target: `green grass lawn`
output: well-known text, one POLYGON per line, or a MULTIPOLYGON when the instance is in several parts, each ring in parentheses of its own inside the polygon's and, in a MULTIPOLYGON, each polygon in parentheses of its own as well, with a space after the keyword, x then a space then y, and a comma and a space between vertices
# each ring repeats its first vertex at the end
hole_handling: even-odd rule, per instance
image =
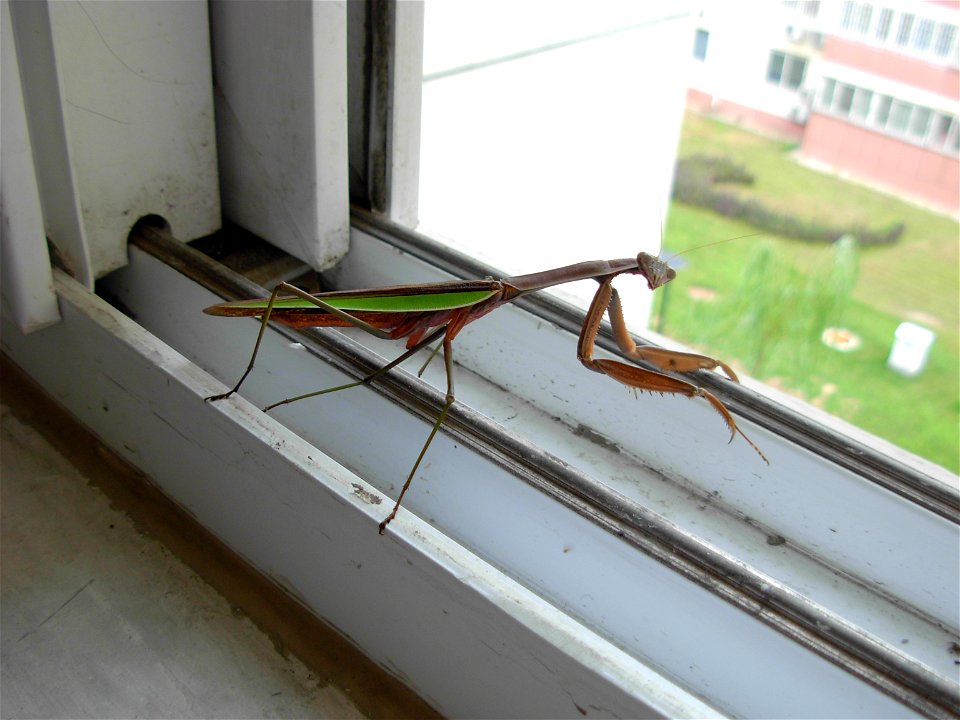
MULTIPOLYGON (((745 166, 756 178, 753 186, 736 190, 794 214, 835 224, 860 224, 875 228, 902 221, 907 228, 896 245, 860 249, 858 282, 840 320, 863 340, 860 349, 846 354, 830 349, 814 338, 790 336, 759 338, 739 330, 751 301, 736 295, 757 293, 742 276, 756 244, 768 242, 781 262, 806 276, 828 271, 831 261, 831 247, 763 235, 701 249, 682 256, 686 265, 667 291, 666 334, 711 351, 745 372, 795 394, 875 434, 957 472, 960 468, 960 229, 955 221, 799 165, 790 158, 791 146, 688 113, 681 142, 680 157, 696 153, 728 157, 745 166), (907 319, 932 329, 937 335, 927 368, 918 378, 905 378, 887 369, 886 362, 897 325, 907 319)), ((715 241, 757 232, 753 228, 701 209, 673 203, 663 245, 670 254, 715 241)), ((806 312, 800 297, 779 302, 792 312, 806 312)), ((774 326, 787 328, 792 320, 785 314, 774 326)), ((661 289, 657 302, 663 303, 665 295, 661 289)))

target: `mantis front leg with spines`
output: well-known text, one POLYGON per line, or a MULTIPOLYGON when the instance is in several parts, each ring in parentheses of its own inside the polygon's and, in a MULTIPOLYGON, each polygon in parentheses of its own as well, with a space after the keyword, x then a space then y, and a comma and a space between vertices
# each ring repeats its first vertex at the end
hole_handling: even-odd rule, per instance
POLYGON ((738 433, 749 443, 765 462, 770 463, 761 450, 740 430, 729 411, 712 393, 689 382, 655 371, 609 359, 594 359, 593 349, 604 312, 608 313, 616 343, 623 354, 632 359, 646 362, 664 370, 682 372, 720 368, 732 380, 740 382, 732 369, 720 360, 697 354, 638 346, 627 330, 619 296, 609 277, 599 280, 600 285, 593 298, 579 337, 577 352, 579 361, 589 369, 609 376, 630 387, 644 391, 675 394, 702 398, 709 402, 724 420, 731 433, 731 442, 738 433))

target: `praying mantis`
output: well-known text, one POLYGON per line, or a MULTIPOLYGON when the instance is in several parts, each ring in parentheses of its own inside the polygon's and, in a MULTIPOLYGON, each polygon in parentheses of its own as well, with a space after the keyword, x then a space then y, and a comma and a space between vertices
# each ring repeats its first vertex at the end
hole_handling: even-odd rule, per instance
POLYGON ((222 303, 206 308, 203 312, 217 316, 255 316, 261 319, 259 332, 247 368, 233 388, 223 394, 206 397, 206 401, 224 400, 237 392, 253 368, 268 323, 271 319, 292 327, 358 327, 375 336, 395 340, 406 338, 406 352, 360 380, 285 399, 264 408, 265 413, 277 406, 366 384, 386 373, 435 341, 440 341, 435 353, 442 348, 446 374, 446 396, 438 417, 402 487, 390 514, 379 525, 380 535, 397 515, 402 501, 430 445, 454 402, 452 341, 466 325, 523 295, 573 281, 594 279, 599 285, 587 312, 577 343, 577 358, 587 369, 606 375, 635 390, 683 395, 707 401, 726 423, 732 441, 738 434, 768 463, 762 451, 740 429, 729 411, 715 395, 691 382, 660 371, 685 372, 720 369, 731 381, 740 382, 735 373, 725 362, 703 355, 637 345, 626 328, 621 302, 612 282, 619 275, 642 275, 651 291, 676 278, 675 270, 658 257, 641 251, 636 258, 590 261, 539 272, 497 280, 490 278, 310 294, 286 282, 279 283, 268 298, 222 303), (658 369, 648 369, 616 360, 594 357, 594 345, 605 311, 609 317, 617 346, 626 357, 649 364, 658 369))

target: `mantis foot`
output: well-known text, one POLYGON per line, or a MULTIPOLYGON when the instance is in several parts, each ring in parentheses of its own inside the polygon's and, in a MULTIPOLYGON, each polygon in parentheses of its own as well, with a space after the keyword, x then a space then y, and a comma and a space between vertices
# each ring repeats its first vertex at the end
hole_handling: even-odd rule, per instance
POLYGON ((221 400, 229 398, 236 390, 231 390, 222 394, 210 396, 204 398, 204 402, 208 402, 221 400))

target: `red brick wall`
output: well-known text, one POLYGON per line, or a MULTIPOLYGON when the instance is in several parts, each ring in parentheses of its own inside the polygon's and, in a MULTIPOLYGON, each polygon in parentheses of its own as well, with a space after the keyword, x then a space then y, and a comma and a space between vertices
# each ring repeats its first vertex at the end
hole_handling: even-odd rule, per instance
POLYGON ((686 108, 701 112, 706 112, 710 110, 712 103, 712 96, 708 93, 692 88, 688 88, 686 98, 686 108))
POLYGON ((787 140, 800 141, 804 133, 804 126, 788 119, 725 100, 715 99, 707 93, 693 89, 687 89, 686 108, 717 117, 742 127, 764 134, 787 140))
POLYGON ((865 181, 883 186, 923 200, 955 215, 960 209, 960 163, 958 159, 862 128, 828 116, 813 113, 808 121, 801 150, 803 156, 826 163, 865 181))
POLYGON ((960 99, 960 71, 890 51, 834 36, 827 36, 822 59, 862 70, 947 97, 955 100, 960 99))

